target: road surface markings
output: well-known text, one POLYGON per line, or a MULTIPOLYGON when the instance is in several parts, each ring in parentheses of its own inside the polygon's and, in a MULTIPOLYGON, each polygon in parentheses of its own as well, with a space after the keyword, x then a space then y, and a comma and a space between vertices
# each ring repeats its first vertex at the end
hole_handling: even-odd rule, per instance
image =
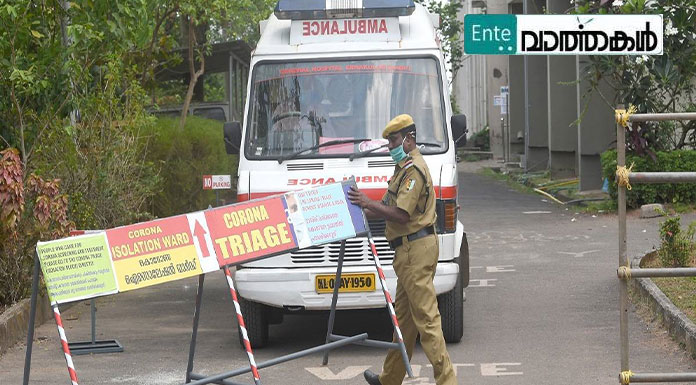
POLYGON ((576 252, 566 252, 558 251, 558 253, 563 254, 571 255, 575 258, 581 258, 585 256, 585 254, 594 253, 594 252, 598 252, 601 250, 588 250, 590 251, 576 252))
MULTIPOLYGON (((452 363, 456 374, 459 375, 473 375, 478 367, 480 375, 485 377, 490 376, 504 376, 523 375, 523 371, 512 371, 514 367, 519 367, 523 363, 515 362, 505 362, 501 363, 482 363, 478 364, 470 363, 452 363)), ((354 366, 348 366, 336 372, 326 366, 314 367, 306 367, 305 369, 319 379, 323 381, 344 381, 354 379, 362 379, 362 374, 365 370, 373 367, 375 365, 358 365, 354 366)), ((412 370, 415 378, 405 378, 404 384, 427 384, 434 383, 432 375, 432 364, 422 365, 412 364, 412 370), (425 367, 429 368, 426 370, 421 370, 425 367)), ((377 366, 378 372, 381 368, 377 366)))
MULTIPOLYGON (((499 265, 495 266, 472 266, 469 268, 470 274, 485 269, 485 273, 498 273, 515 272, 514 265, 499 265)), ((494 287, 496 286, 494 282, 498 281, 498 279, 492 278, 470 278, 468 287, 494 287)))

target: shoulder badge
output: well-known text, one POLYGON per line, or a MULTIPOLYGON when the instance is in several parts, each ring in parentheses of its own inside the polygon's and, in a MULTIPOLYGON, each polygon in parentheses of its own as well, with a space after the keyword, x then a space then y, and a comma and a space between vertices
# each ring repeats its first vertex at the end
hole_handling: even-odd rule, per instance
POLYGON ((410 180, 409 178, 408 184, 407 191, 411 191, 415 185, 416 184, 416 180, 411 178, 410 180))

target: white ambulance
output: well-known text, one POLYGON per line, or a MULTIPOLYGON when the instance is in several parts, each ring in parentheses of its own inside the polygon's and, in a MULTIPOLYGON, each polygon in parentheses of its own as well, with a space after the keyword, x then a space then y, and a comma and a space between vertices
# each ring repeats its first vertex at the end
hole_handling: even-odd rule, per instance
MULTIPOLYGON (((466 118, 462 115, 452 116, 445 65, 435 28, 440 19, 411 0, 378 1, 374 0, 279 0, 273 15, 261 24, 262 36, 252 56, 243 124, 234 121, 225 125, 225 141, 228 153, 239 153, 238 198, 240 202, 355 177, 359 188, 374 199, 381 199, 395 166, 380 135, 387 122, 396 115, 407 113, 413 117, 417 128, 417 139, 432 176, 438 213, 437 228, 440 252, 434 283, 438 298, 444 334, 448 342, 460 341, 463 333, 463 289, 469 282, 468 247, 462 224, 458 220, 456 146, 466 140, 466 118), (338 4, 348 8, 331 8, 331 4, 338 4)), ((332 298, 331 277, 335 274, 340 242, 306 249, 238 266, 235 277, 252 346, 261 348, 268 343, 269 324, 281 323, 284 314, 329 310, 332 298)), ((347 240, 343 273, 359 279, 347 280, 338 298, 337 309, 384 308, 385 300, 378 282, 366 237, 347 240)), ((394 254, 384 236, 385 221, 370 219, 369 224, 384 268, 389 291, 395 295, 397 279, 392 267, 394 254)))

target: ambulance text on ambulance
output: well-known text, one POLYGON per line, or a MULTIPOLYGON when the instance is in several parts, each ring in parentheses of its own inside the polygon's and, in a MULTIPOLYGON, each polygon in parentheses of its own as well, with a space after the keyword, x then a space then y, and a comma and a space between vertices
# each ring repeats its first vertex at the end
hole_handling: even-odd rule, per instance
POLYGON ((348 20, 335 20, 305 21, 302 22, 302 36, 333 35, 356 34, 378 34, 382 33, 387 34, 388 32, 387 24, 385 19, 352 19, 348 20))

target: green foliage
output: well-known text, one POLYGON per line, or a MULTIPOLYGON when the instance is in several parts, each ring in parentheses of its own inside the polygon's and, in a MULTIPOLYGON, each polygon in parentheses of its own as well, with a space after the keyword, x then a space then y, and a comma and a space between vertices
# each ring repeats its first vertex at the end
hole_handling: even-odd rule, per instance
POLYGON ((689 265, 694 251, 693 237, 696 230, 696 222, 692 222, 686 231, 682 231, 679 215, 667 219, 661 222, 659 232, 660 232, 661 246, 658 253, 663 267, 684 267, 689 265))
POLYGON ((205 101, 226 101, 225 84, 225 78, 224 73, 214 73, 210 74, 204 78, 204 83, 205 101))
MULTIPOLYGON (((696 191, 693 184, 634 184, 631 189, 626 192, 627 207, 637 208, 644 204, 655 203, 696 203, 696 191)), ((696 160, 696 151, 690 150, 676 150, 667 152, 656 152, 656 162, 649 157, 641 157, 627 153, 626 160, 627 167, 634 163, 633 172, 658 172, 662 171, 681 172, 693 171, 696 160)), ((615 203, 617 199, 617 190, 614 182, 617 164, 616 157, 616 150, 608 150, 601 155, 602 175, 609 180, 609 193, 615 203)))
POLYGON ((484 129, 477 132, 470 137, 468 141, 469 145, 475 147, 479 147, 483 151, 490 151, 490 131, 488 125, 484 129))
POLYGON ((448 1, 438 0, 416 0, 416 2, 425 5, 431 14, 439 15, 441 20, 438 32, 446 62, 450 65, 450 70, 453 75, 461 68, 464 55, 464 48, 462 43, 463 29, 463 20, 460 20, 458 13, 463 7, 461 0, 452 0, 448 1))
MULTIPOLYGON (((167 118, 158 119, 149 134, 152 139, 147 155, 147 159, 158 166, 162 178, 159 190, 152 200, 151 205, 152 213, 159 218, 204 209, 211 205, 215 206, 215 191, 202 189, 202 175, 236 175, 237 158, 226 154, 222 132, 222 122, 190 116, 183 130, 179 129, 178 120, 167 118)), ((235 200, 236 190, 219 190, 220 198, 229 203, 235 200)))
POLYGON ((149 138, 145 133, 155 122, 143 109, 143 92, 136 83, 120 98, 121 89, 110 86, 117 83, 109 78, 120 71, 112 66, 101 93, 77 100, 82 117, 75 126, 67 125, 61 129, 46 133, 45 141, 38 145, 34 162, 37 171, 43 174, 60 175, 65 190, 70 192, 69 212, 79 229, 103 229, 140 221, 152 217, 147 211, 147 201, 154 194, 159 178, 155 165, 145 159, 149 138))
POLYGON ((25 179, 18 150, 11 148, 0 152, 0 306, 11 305, 28 294, 31 272, 33 265, 33 250, 37 241, 54 239, 67 236, 69 231, 74 228, 74 223, 67 220, 67 197, 60 193, 58 180, 46 181, 32 173, 25 179))
MULTIPOLYGON (((0 126, 0 148, 15 148, 12 167, 5 167, 0 182, 0 210, 0 303, 9 303, 26 294, 33 247, 39 239, 46 240, 63 233, 67 222, 73 221, 81 229, 107 228, 151 218, 148 205, 154 206, 153 194, 168 189, 169 212, 183 211, 184 201, 200 209, 204 201, 194 195, 177 197, 183 190, 177 181, 166 185, 158 174, 160 159, 150 154, 149 144, 157 131, 151 118, 142 107, 147 104, 145 89, 153 90, 156 72, 183 59, 171 53, 188 42, 179 42, 183 25, 206 26, 208 35, 214 35, 234 21, 242 37, 254 35, 259 19, 269 16, 274 1, 266 0, 130 0, 108 1, 80 0, 64 1, 0 0, 0 126), (58 194, 57 179, 68 196, 58 194), (256 9, 253 15, 243 13, 256 9)), ((231 160, 210 155, 224 153, 219 124, 215 131, 216 138, 196 138, 196 130, 168 131, 177 145, 170 158, 180 168, 187 167, 185 159, 203 169, 204 162, 214 165, 231 160), (214 151, 207 143, 215 143, 222 149, 214 151)), ((232 167, 210 168, 205 173, 234 173, 232 167)), ((219 95, 222 90, 218 81, 210 89, 219 95)), ((201 182, 198 174, 192 187, 200 188, 201 182)))
MULTIPOLYGON (((663 55, 650 56, 632 56, 592 55, 588 56, 590 63, 583 70, 583 77, 593 85, 593 90, 602 93, 597 87, 602 81, 606 81, 615 92, 614 98, 602 97, 607 103, 607 108, 613 109, 619 104, 636 106, 639 113, 650 113, 696 111, 696 102, 693 85, 696 80, 696 0, 666 0, 662 1, 642 0, 612 1, 578 0, 573 12, 581 14, 593 13, 610 14, 662 14, 665 26, 663 55)), ((688 148, 693 148, 696 143, 696 122, 661 123, 650 122, 646 123, 634 123, 629 129, 627 136, 628 149, 651 154, 655 151, 688 148)))
POLYGON ((222 27, 213 32, 213 38, 214 42, 232 40, 244 40, 253 47, 260 38, 259 29, 259 22, 268 18, 271 14, 278 0, 236 0, 227 5, 227 13, 228 19, 224 20, 222 27))

